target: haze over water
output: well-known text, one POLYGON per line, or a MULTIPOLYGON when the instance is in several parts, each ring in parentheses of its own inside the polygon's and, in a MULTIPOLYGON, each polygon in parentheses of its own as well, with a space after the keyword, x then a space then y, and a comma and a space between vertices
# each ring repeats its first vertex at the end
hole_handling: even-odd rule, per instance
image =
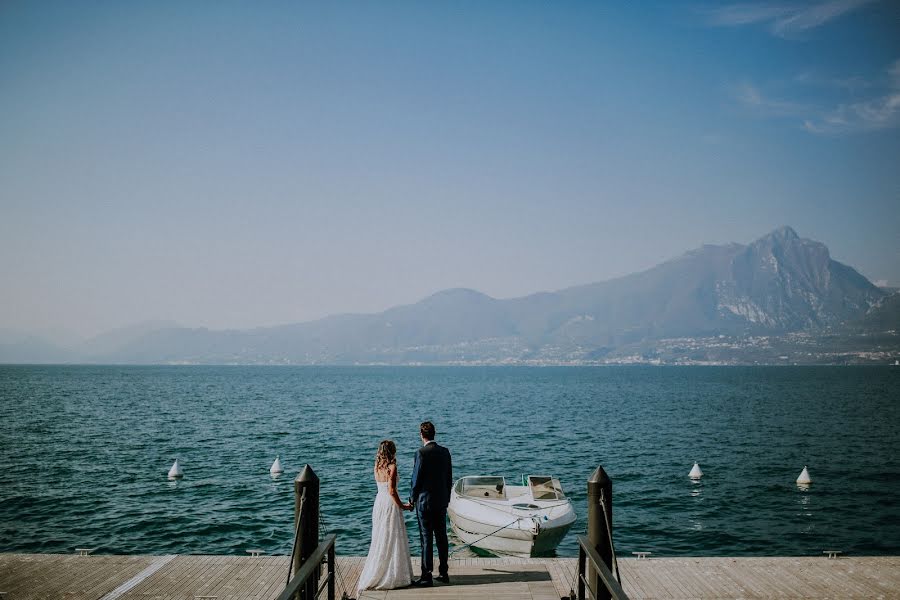
MULTIPOLYGON (((367 551, 374 483, 371 476, 372 458, 380 438, 397 440, 402 494, 406 495, 419 421, 430 418, 438 427, 438 441, 452 449, 455 475, 499 474, 516 480, 522 473, 557 475, 573 500, 579 521, 558 549, 561 556, 576 555, 575 533, 585 529, 585 479, 601 463, 613 480, 615 543, 620 555, 643 549, 662 556, 713 555, 820 555, 825 548, 856 555, 900 553, 900 461, 899 367, 501 368, 424 368, 3 366, 0 377, 0 552, 72 552, 75 547, 98 547, 97 553, 187 553, 242 554, 250 547, 278 555, 290 553, 294 474, 308 462, 322 479, 322 515, 328 530, 339 534, 338 553, 357 556, 367 551), (167 481, 165 473, 177 455, 186 475, 178 482, 167 481), (805 464, 815 481, 808 491, 793 483, 805 464), (287 474, 273 481, 267 468, 279 454, 287 474), (695 459, 706 473, 699 484, 686 477, 695 459)), ((419 549, 412 516, 407 517, 414 553, 419 549)))

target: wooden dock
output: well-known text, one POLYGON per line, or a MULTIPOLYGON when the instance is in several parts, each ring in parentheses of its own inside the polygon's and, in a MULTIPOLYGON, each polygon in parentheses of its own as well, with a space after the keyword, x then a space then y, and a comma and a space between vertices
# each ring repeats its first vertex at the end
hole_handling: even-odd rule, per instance
MULTIPOLYGON (((288 563, 287 556, 250 557, 195 555, 143 556, 22 554, 0 554, 0 600, 50 599, 95 600, 272 600, 284 588, 288 563)), ((781 598, 812 599, 900 599, 900 557, 847 557, 834 560, 823 557, 788 558, 621 558, 619 563, 625 591, 631 599, 764 599, 781 598)), ((490 598, 501 600, 555 600, 568 594, 574 580, 575 558, 530 559, 468 558, 451 561, 451 585, 378 592, 366 591, 364 600, 428 598, 451 600, 490 598)), ((364 559, 360 557, 338 557, 338 598, 345 589, 353 597, 364 559)), ((413 559, 416 571, 419 559, 413 559)))

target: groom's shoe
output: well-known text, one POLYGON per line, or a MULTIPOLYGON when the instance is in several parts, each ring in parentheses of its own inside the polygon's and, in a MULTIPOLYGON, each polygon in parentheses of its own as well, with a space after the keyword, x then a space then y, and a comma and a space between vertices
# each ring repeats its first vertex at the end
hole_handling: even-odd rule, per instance
POLYGON ((436 578, 439 581, 444 584, 450 584, 450 580, 449 575, 445 574, 446 575, 441 575, 436 578))
POLYGON ((419 578, 421 579, 414 580, 410 583, 414 587, 433 587, 433 581, 430 579, 425 579, 419 578))

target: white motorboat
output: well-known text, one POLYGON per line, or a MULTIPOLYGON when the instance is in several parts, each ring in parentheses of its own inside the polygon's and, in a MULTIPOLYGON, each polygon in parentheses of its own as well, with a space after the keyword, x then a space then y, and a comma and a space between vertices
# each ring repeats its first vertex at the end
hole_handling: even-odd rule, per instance
POLYGON ((458 480, 452 489, 448 513, 453 531, 463 543, 500 555, 523 557, 540 556, 552 553, 575 521, 576 516, 570 500, 564 495, 559 479, 547 476, 529 476, 525 485, 507 485, 504 477, 496 476, 467 476, 458 480))

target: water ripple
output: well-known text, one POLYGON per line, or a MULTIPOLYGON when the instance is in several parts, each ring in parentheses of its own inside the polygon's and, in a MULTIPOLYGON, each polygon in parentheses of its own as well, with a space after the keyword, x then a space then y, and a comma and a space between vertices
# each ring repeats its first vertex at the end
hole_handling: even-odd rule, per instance
MULTIPOLYGON (((405 494, 420 420, 436 422, 440 441, 452 449, 455 474, 498 473, 515 480, 525 473, 552 473, 561 479, 580 515, 573 532, 585 530, 585 478, 600 463, 613 478, 615 535, 618 551, 647 550, 660 555, 817 555, 828 546, 853 554, 897 554, 900 550, 900 455, 900 405, 897 401, 900 370, 887 368, 376 368, 84 367, 0 367, 0 551, 71 552, 76 546, 97 547, 103 553, 192 553, 241 554, 250 547, 281 555, 291 551, 294 474, 308 461, 321 477, 323 527, 338 534, 341 554, 363 554, 367 550, 374 485, 371 478, 372 459, 380 438, 396 439, 400 454, 401 494, 405 494), (802 466, 809 465, 815 483, 807 490, 793 484, 802 466), (183 481, 168 481, 165 474, 176 456, 186 472, 183 481), (701 482, 690 482, 686 473, 697 459, 705 472, 701 482), (280 454, 286 475, 272 479, 267 467, 280 454)), ((558 548, 563 557, 577 553, 572 533, 558 548)), ((414 516, 406 515, 413 551, 418 551, 414 516)))

